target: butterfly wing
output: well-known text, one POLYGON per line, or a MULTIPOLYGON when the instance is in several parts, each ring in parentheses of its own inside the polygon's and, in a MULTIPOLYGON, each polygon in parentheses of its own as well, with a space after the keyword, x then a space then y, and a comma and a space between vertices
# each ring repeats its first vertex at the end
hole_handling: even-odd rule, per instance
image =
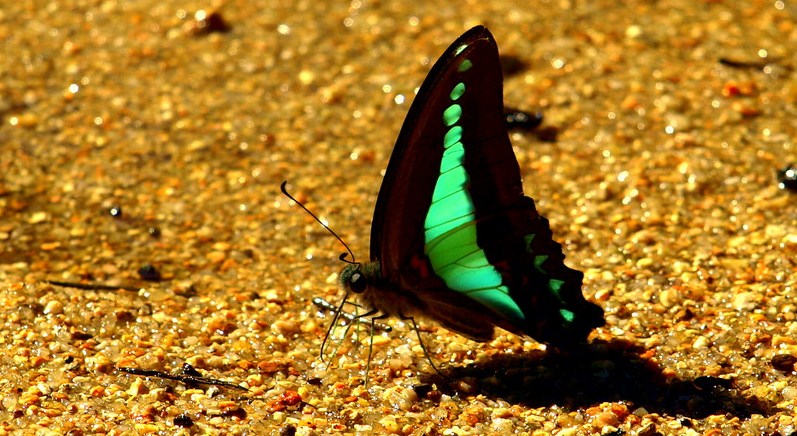
POLYGON ((457 72, 453 67, 458 59, 464 55, 456 49, 465 45, 467 51, 484 50, 484 45, 490 43, 484 38, 492 39, 485 27, 477 26, 460 36, 445 52, 435 64, 420 88, 405 119, 392 153, 376 202, 372 225, 370 249, 372 259, 381 261, 383 278, 395 283, 404 276, 406 262, 416 253, 423 253, 424 241, 424 222, 431 200, 444 149, 442 141, 446 132, 441 123, 441 114, 450 105, 448 97, 449 85, 456 81, 457 72))
POLYGON ((497 47, 491 33, 479 25, 465 33, 448 48, 429 73, 409 111, 390 160, 376 205, 371 237, 372 258, 380 262, 383 281, 412 294, 425 313, 449 328, 477 340, 489 340, 495 325, 549 343, 560 344, 583 340, 592 328, 603 323, 602 312, 599 307, 585 301, 580 291, 582 273, 565 267, 561 246, 553 240, 547 220, 537 213, 533 200, 523 195, 520 171, 508 135, 503 112, 502 78, 497 47))

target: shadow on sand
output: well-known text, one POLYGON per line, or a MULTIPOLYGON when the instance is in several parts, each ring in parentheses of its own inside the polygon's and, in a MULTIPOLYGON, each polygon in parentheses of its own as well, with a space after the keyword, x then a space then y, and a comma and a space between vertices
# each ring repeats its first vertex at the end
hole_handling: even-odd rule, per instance
POLYGON ((453 395, 458 393, 456 380, 466 380, 476 384, 476 391, 485 396, 531 407, 557 406, 575 408, 588 407, 605 402, 627 402, 632 409, 645 408, 647 412, 700 419, 710 415, 727 414, 743 419, 755 414, 770 415, 776 411, 775 405, 754 397, 744 396, 733 386, 733 380, 704 376, 691 380, 684 380, 664 375, 662 368, 652 361, 639 357, 644 350, 627 341, 614 340, 609 342, 594 342, 580 350, 539 352, 516 355, 501 354, 469 366, 442 368, 442 374, 447 380, 436 374, 427 376, 423 382, 437 384, 443 393, 453 395))

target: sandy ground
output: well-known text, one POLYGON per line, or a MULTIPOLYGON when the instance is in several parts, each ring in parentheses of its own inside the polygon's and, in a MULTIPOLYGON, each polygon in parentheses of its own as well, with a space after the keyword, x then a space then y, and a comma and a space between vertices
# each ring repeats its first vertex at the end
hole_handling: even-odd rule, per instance
POLYGON ((471 2, 226 2, 6 2, 0 13, 0 370, 0 433, 43 434, 366 434, 373 431, 406 434, 794 434, 797 428, 795 261, 797 234, 794 194, 777 188, 776 170, 797 159, 796 8, 781 1, 556 1, 523 3, 480 0, 471 2), (558 131, 556 142, 542 142, 533 132, 512 134, 527 191, 550 221, 571 266, 585 272, 584 294, 605 309, 607 324, 593 333, 589 349, 570 354, 546 352, 541 345, 505 333, 481 345, 424 321, 420 332, 443 376, 431 369, 410 326, 392 320, 393 331, 377 333, 368 386, 364 386, 368 332, 335 330, 325 364, 318 356, 331 317, 310 302, 316 296, 339 302, 340 244, 279 192, 280 181, 342 235, 360 259, 367 259, 370 221, 383 170, 412 97, 434 61, 459 34, 477 23, 491 28, 507 63, 506 104, 545 113, 545 127, 558 131), (246 387, 248 391, 126 374, 119 367, 178 373, 186 362, 201 375, 246 387), (99 284, 132 289, 84 290, 53 285, 48 280, 99 284), (203 28, 194 13, 215 9, 223 21, 203 28), (160 281, 146 281, 138 271, 148 263, 160 273, 160 281))

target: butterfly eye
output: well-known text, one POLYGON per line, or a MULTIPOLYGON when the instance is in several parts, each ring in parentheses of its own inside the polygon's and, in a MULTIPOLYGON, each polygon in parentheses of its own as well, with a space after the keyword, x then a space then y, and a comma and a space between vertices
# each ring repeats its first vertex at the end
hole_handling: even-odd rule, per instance
POLYGON ((358 294, 364 292, 366 288, 366 280, 364 276, 360 273, 353 273, 350 279, 349 286, 352 292, 358 294))

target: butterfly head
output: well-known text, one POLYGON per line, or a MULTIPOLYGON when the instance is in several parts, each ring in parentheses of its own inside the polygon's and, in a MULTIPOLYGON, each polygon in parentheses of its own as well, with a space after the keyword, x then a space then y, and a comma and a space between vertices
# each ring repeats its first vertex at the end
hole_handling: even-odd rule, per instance
POLYGON ((339 281, 342 287, 348 292, 360 295, 364 293, 370 288, 377 284, 381 277, 381 270, 379 262, 372 262, 363 264, 358 262, 354 262, 348 264, 340 273, 339 281))
POLYGON ((350 263, 342 271, 340 275, 340 283, 344 289, 355 294, 361 294, 367 289, 367 280, 362 271, 362 264, 358 263, 350 263))

